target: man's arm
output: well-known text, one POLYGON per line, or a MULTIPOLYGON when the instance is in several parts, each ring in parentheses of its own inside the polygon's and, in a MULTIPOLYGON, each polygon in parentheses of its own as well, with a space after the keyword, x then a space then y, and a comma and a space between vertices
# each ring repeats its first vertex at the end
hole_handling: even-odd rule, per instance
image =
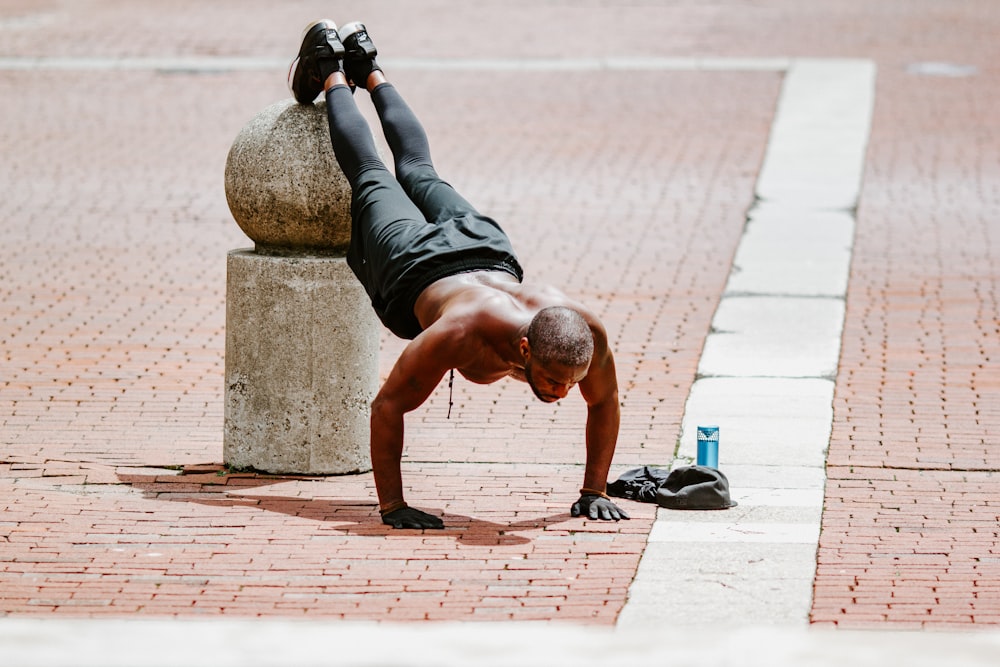
MULTIPOLYGON (((445 373, 452 367, 447 361, 454 351, 449 349, 450 336, 431 327, 409 343, 400 355, 372 403, 370 452, 380 510, 387 520, 390 514, 396 515, 405 508, 401 472, 401 460, 404 442, 404 416, 424 403, 439 383, 445 373)), ((441 520, 411 508, 406 514, 414 513, 436 520, 429 522, 416 515, 397 527, 441 527, 441 520)))
POLYGON ((586 427, 586 465, 581 499, 573 507, 573 514, 586 513, 592 518, 610 519, 629 518, 627 514, 606 498, 605 492, 609 471, 616 447, 620 423, 620 407, 615 363, 603 327, 594 327, 595 349, 588 374, 580 384, 581 393, 587 404, 588 412, 586 427))

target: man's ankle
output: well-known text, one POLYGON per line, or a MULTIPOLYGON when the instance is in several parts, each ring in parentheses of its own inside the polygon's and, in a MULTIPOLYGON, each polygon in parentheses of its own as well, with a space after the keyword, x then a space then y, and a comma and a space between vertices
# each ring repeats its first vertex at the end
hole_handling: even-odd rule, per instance
POLYGON ((380 69, 375 69, 367 76, 366 88, 369 92, 373 91, 379 86, 388 82, 388 81, 384 74, 380 69))
POLYGON ((339 85, 349 87, 348 81, 343 71, 338 69, 326 76, 324 83, 324 91, 328 90, 339 85))

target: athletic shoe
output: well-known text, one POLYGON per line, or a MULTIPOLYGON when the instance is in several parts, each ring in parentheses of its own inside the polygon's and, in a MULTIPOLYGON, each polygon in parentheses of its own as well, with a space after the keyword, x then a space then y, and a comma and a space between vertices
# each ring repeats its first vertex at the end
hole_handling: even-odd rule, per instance
POLYGON ((331 73, 341 70, 341 62, 345 53, 345 48, 338 35, 334 22, 324 19, 310 24, 303 30, 303 40, 298 56, 292 63, 289 70, 288 81, 289 90, 300 104, 311 104, 323 90, 326 79, 331 73))
POLYGON ((372 71, 382 71, 375 60, 377 50, 363 23, 359 22, 352 22, 344 25, 340 30, 341 39, 346 52, 343 62, 345 73, 352 83, 366 89, 368 78, 372 71))

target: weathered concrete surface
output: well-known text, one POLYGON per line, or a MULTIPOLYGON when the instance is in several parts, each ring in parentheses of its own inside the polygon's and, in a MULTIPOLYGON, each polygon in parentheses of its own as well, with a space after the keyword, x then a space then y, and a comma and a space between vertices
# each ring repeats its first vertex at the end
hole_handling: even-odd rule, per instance
POLYGON ((311 105, 299 105, 289 98, 268 106, 250 121, 238 134, 228 155, 225 173, 225 192, 232 215, 244 233, 256 243, 258 251, 283 254, 290 250, 320 254, 344 254, 350 241, 351 229, 350 207, 351 189, 335 158, 330 141, 325 102, 321 101, 311 105))
POLYGON ((367 296, 342 257, 277 257, 258 254, 250 250, 236 250, 229 253, 227 286, 226 379, 224 457, 227 465, 276 473, 338 474, 370 470, 368 449, 370 404, 377 387, 379 331, 376 317, 368 305, 367 296))

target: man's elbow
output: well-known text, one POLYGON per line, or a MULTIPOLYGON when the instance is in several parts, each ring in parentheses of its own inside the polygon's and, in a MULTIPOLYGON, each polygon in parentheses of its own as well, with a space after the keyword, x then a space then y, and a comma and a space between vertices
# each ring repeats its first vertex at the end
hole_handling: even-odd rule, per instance
POLYGON ((589 410, 593 412, 617 412, 620 410, 619 395, 617 389, 608 391, 597 400, 588 404, 589 410))
POLYGON ((371 405, 371 418, 373 422, 379 422, 386 424, 402 421, 404 415, 407 410, 401 408, 398 402, 379 394, 373 399, 371 405))
POLYGON ((371 421, 384 421, 391 411, 390 407, 391 403, 379 394, 372 401, 370 405, 371 421))

